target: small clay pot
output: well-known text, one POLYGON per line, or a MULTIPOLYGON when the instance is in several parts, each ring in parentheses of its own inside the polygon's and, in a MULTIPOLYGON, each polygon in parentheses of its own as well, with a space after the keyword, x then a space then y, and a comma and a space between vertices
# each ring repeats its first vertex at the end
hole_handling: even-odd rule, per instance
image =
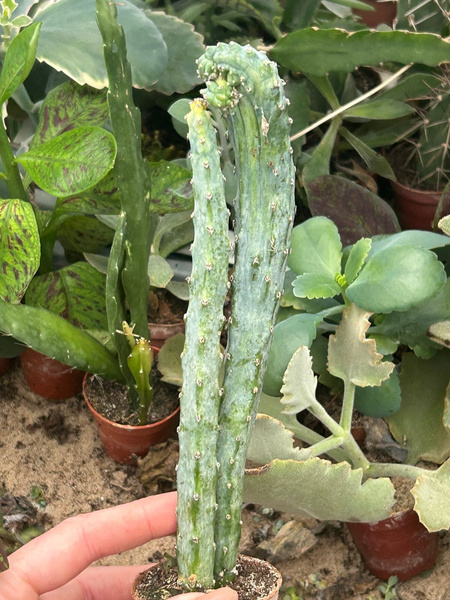
POLYGON ((179 420, 180 406, 167 417, 157 422, 142 426, 125 425, 113 422, 96 411, 89 400, 86 390, 86 383, 90 375, 86 374, 83 383, 83 393, 86 403, 92 414, 96 423, 101 441, 108 455, 117 463, 137 465, 137 457, 144 457, 148 452, 151 446, 168 439, 176 430, 179 420))
POLYGON ((81 391, 84 372, 73 368, 58 361, 37 352, 28 347, 20 356, 22 368, 26 381, 30 389, 35 393, 45 398, 58 401, 71 397, 81 391))
POLYGON ((396 575, 400 581, 404 581, 433 567, 436 561, 438 552, 438 532, 430 533, 420 521, 416 512, 412 508, 404 511, 397 513, 386 519, 376 523, 346 523, 355 544, 362 556, 367 569, 378 578, 388 580, 390 576, 396 575))
POLYGON ((0 358, 0 377, 1 377, 5 374, 13 367, 15 359, 13 358, 0 358))
POLYGON ((366 11, 355 9, 352 10, 353 14, 358 15, 367 26, 371 28, 374 28, 381 24, 386 24, 392 27, 397 11, 397 3, 394 1, 364 0, 365 3, 371 5, 376 11, 366 11))
MULTIPOLYGON (((177 587, 177 571, 175 567, 169 568, 162 563, 158 563, 138 575, 132 587, 132 598, 135 600, 149 600, 155 597, 153 594, 156 590, 165 592, 164 586, 171 592, 170 595, 161 595, 168 598, 184 591, 177 587), (158 586, 155 591, 154 581, 158 586), (161 585, 162 580, 166 583, 161 585)), ((260 595, 254 594, 254 600, 278 600, 279 592, 282 582, 282 578, 279 572, 274 566, 267 562, 256 558, 239 555, 237 565, 238 577, 244 577, 243 582, 247 581, 258 590, 260 583, 266 579, 271 583, 269 592, 264 595, 260 595)), ((239 586, 229 582, 229 587, 235 587, 239 595, 239 586)))
POLYGON ((411 188, 397 182, 392 182, 392 188, 394 192, 396 201, 396 210, 402 229, 416 229, 428 231, 433 231, 433 223, 438 204, 441 196, 441 192, 419 190, 411 188))
POLYGON ((176 323, 170 324, 165 324, 149 323, 149 327, 151 342, 152 346, 161 349, 167 339, 168 339, 179 333, 185 333, 185 325, 184 320, 176 323))

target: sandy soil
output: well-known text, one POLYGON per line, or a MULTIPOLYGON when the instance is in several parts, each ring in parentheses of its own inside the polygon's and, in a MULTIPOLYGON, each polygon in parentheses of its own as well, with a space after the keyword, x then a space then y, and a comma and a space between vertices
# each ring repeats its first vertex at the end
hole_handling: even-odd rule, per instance
MULTIPOLYGON (((115 464, 103 451, 95 427, 81 395, 56 404, 37 396, 28 390, 20 369, 18 365, 0 380, 0 403, 2 414, 2 429, 0 435, 0 493, 29 497, 32 485, 42 488, 47 506, 39 511, 39 519, 47 529, 69 516, 128 502, 149 494, 170 489, 173 485, 173 467, 176 461, 176 442, 172 441, 167 447, 159 448, 137 468, 115 464)), ((319 523, 313 519, 301 522, 296 517, 249 506, 243 512, 244 528, 242 542, 242 551, 261 556, 268 552, 264 548, 273 536, 273 531, 288 521, 294 527, 296 544, 286 546, 276 565, 282 573, 285 589, 293 585, 300 600, 314 598, 325 600, 380 600, 384 598, 379 589, 381 582, 366 571, 344 525, 336 522, 319 523)), ((441 533, 438 562, 432 572, 396 586, 397 597, 402 600, 450 600, 450 534, 441 533)), ((104 559, 100 564, 145 564, 174 549, 174 539, 170 537, 151 542, 134 550, 104 559)))

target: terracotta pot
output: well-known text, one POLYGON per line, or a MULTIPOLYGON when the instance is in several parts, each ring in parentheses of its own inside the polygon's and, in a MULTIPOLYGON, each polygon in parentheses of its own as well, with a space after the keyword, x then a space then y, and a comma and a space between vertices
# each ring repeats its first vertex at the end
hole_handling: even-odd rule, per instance
POLYGON ((397 11, 397 3, 394 1, 364 0, 365 3, 374 7, 376 11, 365 11, 354 9, 352 11, 355 15, 359 16, 368 27, 374 28, 381 24, 386 24, 392 27, 397 11))
POLYGON ((137 464, 137 457, 143 457, 148 453, 150 446, 166 440, 175 432, 179 421, 179 406, 175 411, 165 418, 157 422, 142 426, 135 426, 119 424, 108 419, 96 411, 90 402, 86 390, 86 383, 91 375, 86 374, 83 383, 83 393, 86 403, 92 414, 96 423, 101 441, 108 455, 115 461, 122 464, 137 464))
POLYGON ((176 323, 170 324, 163 324, 149 323, 149 327, 150 335, 152 346, 159 349, 162 347, 166 340, 170 338, 179 333, 184 333, 185 329, 185 325, 184 320, 176 323))
POLYGON ((433 231, 433 223, 438 204, 441 196, 440 192, 417 190, 406 186, 397 182, 392 182, 392 186, 396 200, 396 210, 402 229, 418 229, 428 231, 433 231))
POLYGON ((45 398, 53 400, 63 400, 81 392, 84 372, 80 371, 51 358, 37 352, 28 347, 20 356, 22 368, 26 381, 30 389, 35 393, 45 398))
POLYGON ((404 581, 433 567, 436 561, 438 552, 438 532, 430 533, 420 522, 416 512, 412 509, 397 513, 390 517, 377 523, 346 523, 355 544, 362 556, 367 569, 374 575, 386 581, 391 575, 396 575, 400 581, 404 581))
POLYGON ((13 358, 0 358, 0 377, 1 377, 5 374, 11 369, 14 364, 15 359, 13 358))
MULTIPOLYGON (((163 563, 159 563, 140 573, 134 582, 132 589, 132 596, 134 600, 148 600, 157 596, 153 594, 155 587, 151 585, 153 581, 156 583, 156 589, 160 589, 162 582, 172 590, 176 589, 177 577, 177 572, 176 568, 167 568, 163 563)), ((247 581, 255 580, 256 586, 260 577, 260 572, 268 574, 273 583, 272 590, 266 595, 257 597, 255 594, 254 600, 278 600, 279 592, 282 582, 282 578, 279 572, 274 566, 267 562, 256 558, 239 555, 237 568, 239 573, 243 569, 244 573, 243 577, 247 577, 247 581)), ((233 587, 233 583, 229 583, 228 586, 233 587)), ((181 589, 179 593, 183 593, 181 589)))

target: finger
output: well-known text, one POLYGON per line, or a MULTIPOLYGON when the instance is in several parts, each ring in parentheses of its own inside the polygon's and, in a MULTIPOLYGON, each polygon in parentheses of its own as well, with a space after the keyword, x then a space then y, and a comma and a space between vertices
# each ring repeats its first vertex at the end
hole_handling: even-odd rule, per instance
POLYGON ((41 596, 39 600, 130 600, 131 594, 132 583, 139 573, 148 568, 150 566, 136 565, 138 566, 94 567, 89 567, 74 579, 60 588, 51 592, 46 593, 41 596))
POLYGON ((212 591, 207 593, 188 593, 172 597, 171 600, 234 600, 238 600, 238 595, 236 591, 228 587, 224 587, 212 591))
MULTIPOLYGON (((137 547, 150 540, 174 533, 176 529, 176 492, 146 498, 127 504, 70 518, 44 534, 30 542, 9 557, 10 569, 0 575, 0 587, 7 587, 11 580, 16 586, 22 582, 22 587, 34 590, 38 596, 58 588, 73 579, 97 559, 137 547)), ((21 597, 18 589, 16 598, 21 597)))

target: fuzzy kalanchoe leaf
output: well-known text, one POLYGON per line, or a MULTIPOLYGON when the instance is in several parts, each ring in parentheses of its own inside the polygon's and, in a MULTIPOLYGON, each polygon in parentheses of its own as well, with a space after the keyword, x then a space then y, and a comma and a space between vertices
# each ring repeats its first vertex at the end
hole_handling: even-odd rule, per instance
POLYGON ((208 48, 198 64, 200 75, 208 81, 204 97, 214 106, 222 109, 234 149, 239 191, 235 203, 235 267, 233 276, 231 321, 229 325, 224 384, 224 394, 220 409, 217 459, 218 465, 215 574, 219 581, 235 570, 241 524, 243 473, 247 447, 262 388, 262 383, 276 315, 281 297, 294 212, 294 174, 289 137, 290 123, 283 86, 275 64, 264 54, 249 46, 244 47, 231 43, 208 48))
POLYGON ((190 300, 186 321, 186 340, 182 358, 183 380, 179 434, 180 453, 177 477, 178 481, 178 528, 177 551, 180 583, 188 590, 202 585, 205 589, 213 587, 214 544, 213 529, 215 510, 217 422, 220 399, 219 379, 222 362, 220 335, 223 324, 223 307, 227 291, 229 247, 228 228, 228 215, 215 132, 204 100, 196 100, 191 105, 191 112, 187 115, 192 153, 193 185, 195 202, 194 215, 195 240, 192 249, 192 271, 190 279, 190 300))

